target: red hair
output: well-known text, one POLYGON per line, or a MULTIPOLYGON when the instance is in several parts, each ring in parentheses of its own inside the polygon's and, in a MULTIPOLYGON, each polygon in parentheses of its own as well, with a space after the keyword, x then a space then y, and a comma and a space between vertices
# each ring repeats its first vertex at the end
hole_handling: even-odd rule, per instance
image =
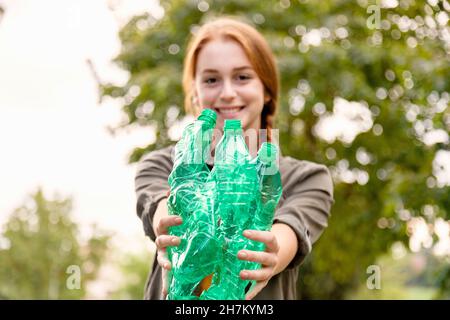
POLYGON ((205 44, 213 40, 220 39, 232 40, 238 43, 242 47, 253 67, 263 84, 266 93, 271 99, 264 105, 261 116, 261 129, 267 129, 269 142, 271 136, 270 131, 273 127, 274 118, 278 108, 279 86, 279 77, 274 56, 270 47, 265 39, 255 28, 248 24, 240 21, 234 18, 220 18, 215 20, 208 22, 201 26, 189 42, 184 60, 183 81, 183 87, 185 98, 184 105, 186 112, 197 116, 200 111, 193 104, 192 100, 196 66, 199 52, 205 44))

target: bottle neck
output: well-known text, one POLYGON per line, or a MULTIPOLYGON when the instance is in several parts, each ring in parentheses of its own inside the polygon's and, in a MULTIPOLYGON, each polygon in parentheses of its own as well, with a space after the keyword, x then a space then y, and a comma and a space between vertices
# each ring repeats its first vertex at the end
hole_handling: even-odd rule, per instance
MULTIPOLYGON (((253 137, 252 139, 253 136, 249 135, 245 135, 245 136, 241 133, 242 138, 244 141, 251 156, 251 158, 256 158, 258 153, 258 152, 263 144, 264 144, 265 140, 260 137, 261 136, 256 137, 256 142, 253 137)), ((224 131, 216 131, 221 134, 214 134, 212 139, 211 146, 211 153, 212 159, 213 161, 215 155, 216 147, 221 140, 223 139, 225 134, 224 131)), ((227 132, 228 139, 235 136, 236 132, 228 134, 227 132)))

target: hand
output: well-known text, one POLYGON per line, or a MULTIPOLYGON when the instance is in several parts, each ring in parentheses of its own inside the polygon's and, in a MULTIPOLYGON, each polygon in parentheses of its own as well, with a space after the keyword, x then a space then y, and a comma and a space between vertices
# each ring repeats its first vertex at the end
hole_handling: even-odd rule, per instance
POLYGON ((161 266, 162 270, 163 284, 163 298, 165 299, 167 295, 168 291, 168 272, 171 268, 171 264, 167 256, 167 252, 166 248, 170 246, 178 246, 181 241, 179 237, 168 235, 168 228, 172 226, 180 225, 182 221, 181 217, 176 215, 171 215, 162 217, 159 221, 156 230, 156 236, 155 242, 157 249, 157 263, 161 266))
POLYGON ((279 261, 278 255, 279 249, 279 245, 276 237, 272 231, 245 230, 243 234, 246 238, 264 243, 266 247, 265 251, 240 250, 238 253, 238 259, 256 262, 261 264, 263 268, 256 270, 242 270, 240 273, 241 279, 248 280, 257 280, 256 285, 246 295, 246 300, 251 300, 263 289, 274 275, 275 268, 279 261))

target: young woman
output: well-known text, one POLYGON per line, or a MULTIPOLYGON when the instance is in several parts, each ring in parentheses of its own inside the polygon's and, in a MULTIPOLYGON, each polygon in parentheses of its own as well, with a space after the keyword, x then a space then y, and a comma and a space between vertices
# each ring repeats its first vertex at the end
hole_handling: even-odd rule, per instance
MULTIPOLYGON (((278 106, 279 82, 275 60, 270 48, 261 34, 251 26, 232 18, 221 18, 204 24, 190 41, 184 63, 183 85, 184 89, 186 111, 196 116, 205 108, 213 108, 218 114, 216 129, 223 130, 224 119, 240 119, 244 132, 266 129, 270 133, 278 106)), ((248 230, 243 233, 247 238, 265 243, 266 248, 264 252, 241 250, 238 254, 239 259, 262 263, 262 268, 258 270, 241 270, 241 279, 256 280, 258 284, 246 295, 246 299, 297 299, 296 290, 299 267, 326 226, 333 200, 333 186, 329 171, 325 166, 288 157, 280 156, 279 164, 283 187, 283 193, 276 210, 271 231, 248 230)), ((168 214, 167 205, 167 198, 170 191, 167 180, 173 166, 172 155, 173 146, 152 152, 143 157, 138 167, 136 178, 137 214, 142 219, 145 232, 157 245, 157 258, 145 289, 145 299, 165 299, 167 293, 166 272, 172 268, 165 252, 168 246, 176 246, 181 242, 179 238, 168 235, 168 227, 183 223, 180 217, 168 214)), ((253 157, 257 148, 249 149, 253 157)), ((213 150, 218 139, 214 139, 212 146, 213 150)))

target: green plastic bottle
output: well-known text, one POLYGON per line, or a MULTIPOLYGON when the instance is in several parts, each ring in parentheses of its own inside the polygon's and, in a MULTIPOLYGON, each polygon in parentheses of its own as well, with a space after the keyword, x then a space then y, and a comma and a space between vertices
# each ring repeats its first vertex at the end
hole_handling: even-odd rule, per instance
MULTIPOLYGON (((247 229, 266 231, 270 230, 272 226, 275 210, 282 193, 282 189, 281 178, 277 163, 278 150, 275 144, 264 142, 259 149, 257 157, 251 161, 256 170, 258 179, 258 187, 256 199, 257 203, 257 210, 253 216, 251 224, 247 229)), ((264 251, 265 247, 264 243, 244 238, 243 242, 239 244, 239 250, 243 249, 255 251, 264 251)), ((244 298, 245 292, 251 290, 256 283, 256 281, 241 280, 236 289, 237 294, 232 297, 233 299, 238 296, 244 298)), ((259 263, 247 261, 245 262, 240 260, 240 268, 247 270, 255 270, 262 267, 259 263)))
POLYGON ((170 234, 179 236, 182 240, 180 246, 168 248, 169 257, 172 263, 172 271, 169 276, 169 290, 168 299, 174 300, 183 299, 244 299, 246 290, 252 282, 240 279, 239 274, 242 269, 259 269, 259 264, 238 259, 236 254, 243 249, 264 251, 264 243, 250 240, 242 235, 245 229, 267 230, 271 228, 274 212, 281 194, 281 180, 276 161, 278 151, 275 145, 268 143, 263 143, 255 159, 251 159, 242 132, 240 120, 226 120, 223 137, 216 146, 214 169, 210 172, 205 162, 205 151, 209 151, 212 136, 209 130, 215 126, 215 113, 211 110, 205 110, 195 123, 185 129, 182 139, 176 144, 174 167, 168 180, 171 188, 171 194, 168 200, 169 214, 177 214, 183 217, 183 225, 170 228, 170 234), (213 277, 211 286, 199 295, 195 291, 201 281, 211 273, 213 277))
POLYGON ((259 251, 264 250, 264 244, 244 237, 242 233, 245 229, 270 230, 272 223, 275 209, 281 195, 282 188, 280 175, 277 164, 277 147, 270 143, 263 143, 255 159, 251 159, 242 132, 240 120, 225 120, 224 135, 216 147, 215 166, 211 173, 211 179, 215 181, 214 211, 216 215, 220 217, 219 229, 222 245, 222 262, 216 268, 211 287, 201 295, 201 299, 237 300, 245 298, 246 288, 250 289, 256 282, 241 279, 239 275, 242 269, 253 270, 261 267, 258 263, 245 261, 238 259, 236 254, 243 249, 259 251))
POLYGON ((278 157, 278 149, 274 143, 264 142, 261 146, 256 159, 256 169, 258 173, 259 183, 259 189, 260 197, 259 201, 260 205, 260 209, 254 220, 253 229, 258 230, 270 230, 272 226, 274 214, 276 207, 277 206, 282 193, 282 186, 281 177, 277 163, 278 157))
POLYGON ((258 205, 257 198, 258 179, 256 168, 251 162, 251 158, 243 136, 240 120, 225 120, 223 136, 216 147, 214 167, 211 173, 211 179, 215 182, 214 209, 215 215, 219 217, 219 233, 222 245, 222 263, 217 266, 210 288, 202 294, 201 299, 242 299, 245 293, 238 289, 243 285, 239 275, 243 262, 237 258, 237 252, 244 247, 248 240, 242 234, 243 230, 250 228, 258 205))
MULTIPOLYGON (((282 186, 281 177, 277 163, 278 157, 278 149, 273 143, 264 142, 261 146, 258 152, 258 156, 254 159, 259 181, 258 204, 258 210, 254 217, 252 225, 250 229, 266 231, 271 230, 275 211, 282 193, 282 186)), ((244 249, 255 251, 264 251, 265 247, 264 243, 256 241, 249 240, 246 244, 244 249)), ((247 262, 243 268, 247 270, 255 270, 261 268, 260 263, 251 262, 247 262)), ((251 281, 250 290, 256 285, 256 281, 251 281)), ((241 285, 240 290, 249 284, 245 282, 241 285)))
POLYGON ((168 232, 181 238, 181 244, 176 247, 168 247, 168 255, 173 268, 169 274, 169 290, 167 299, 176 300, 199 299, 193 292, 203 278, 212 273, 218 262, 214 255, 204 253, 206 252, 217 253, 220 245, 216 232, 217 227, 210 200, 204 192, 204 185, 209 176, 210 171, 206 164, 205 160, 209 150, 212 138, 212 130, 215 126, 216 114, 212 109, 204 109, 201 114, 195 122, 187 126, 180 141, 176 144, 174 166, 168 180, 171 191, 168 201, 168 209, 169 215, 180 215, 184 222, 179 226, 172 226, 168 232))

